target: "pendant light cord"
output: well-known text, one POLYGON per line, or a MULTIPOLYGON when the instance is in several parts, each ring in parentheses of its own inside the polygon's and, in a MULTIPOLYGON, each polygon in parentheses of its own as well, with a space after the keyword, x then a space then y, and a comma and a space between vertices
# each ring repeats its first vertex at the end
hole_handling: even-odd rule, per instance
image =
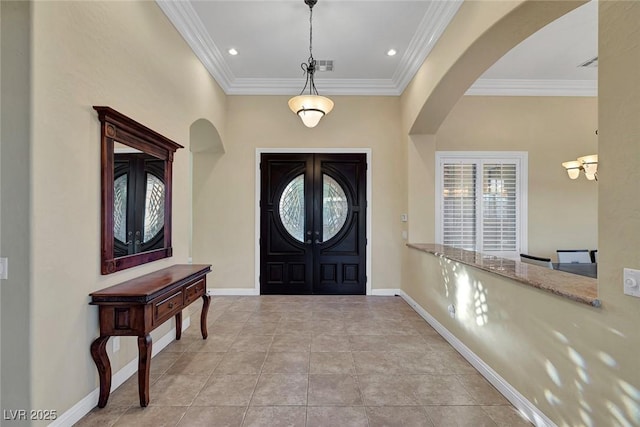
POLYGON ((309 86, 309 95, 318 95, 314 80, 314 75, 316 68, 316 62, 312 54, 312 39, 313 29, 312 25, 313 11, 313 6, 315 3, 314 1, 312 4, 308 4, 310 12, 309 19, 309 49, 310 55, 307 63, 302 63, 301 67, 306 75, 306 81, 304 86, 300 94, 302 95, 309 86))

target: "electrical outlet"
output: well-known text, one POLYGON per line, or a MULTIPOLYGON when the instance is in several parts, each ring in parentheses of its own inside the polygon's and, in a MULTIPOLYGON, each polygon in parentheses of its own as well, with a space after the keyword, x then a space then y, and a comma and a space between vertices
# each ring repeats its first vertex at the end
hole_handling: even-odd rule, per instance
POLYGON ((112 343, 113 341, 113 352, 115 353, 119 351, 120 347, 120 337, 118 336, 114 337, 113 337, 112 343))
POLYGON ((8 258, 4 257, 3 257, 1 258, 0 259, 0 280, 4 280, 8 279, 8 258))
POLYGON ((623 281, 623 286, 624 294, 636 297, 640 297, 640 270, 624 268, 623 281))
POLYGON ((448 311, 451 318, 455 318, 455 306, 452 304, 451 303, 448 307, 448 311))

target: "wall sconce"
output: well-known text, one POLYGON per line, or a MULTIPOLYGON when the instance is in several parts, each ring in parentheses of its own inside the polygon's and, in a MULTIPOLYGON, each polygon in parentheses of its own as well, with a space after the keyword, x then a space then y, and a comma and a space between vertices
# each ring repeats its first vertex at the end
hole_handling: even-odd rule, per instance
POLYGON ((576 179, 580 176, 580 171, 584 171, 585 177, 589 180, 597 180, 598 154, 580 157, 575 161, 562 162, 562 166, 566 168, 568 174, 571 179, 576 179))

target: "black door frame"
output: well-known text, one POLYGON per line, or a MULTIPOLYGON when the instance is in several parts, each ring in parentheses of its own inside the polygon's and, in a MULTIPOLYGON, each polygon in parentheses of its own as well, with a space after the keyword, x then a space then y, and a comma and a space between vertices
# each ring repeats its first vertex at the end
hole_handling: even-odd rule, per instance
POLYGON ((255 175, 254 200, 255 220, 254 243, 255 241, 254 262, 254 288, 247 294, 256 295, 260 295, 260 248, 259 244, 260 236, 260 191, 261 185, 260 162, 262 153, 309 153, 332 154, 352 153, 365 154, 368 167, 366 173, 366 187, 368 208, 366 210, 366 236, 367 240, 365 257, 366 261, 366 274, 367 278, 366 287, 366 295, 372 295, 371 257, 372 237, 371 229, 372 205, 371 201, 372 191, 372 169, 371 158, 372 150, 368 148, 265 148, 256 148, 255 168, 254 171, 255 175))

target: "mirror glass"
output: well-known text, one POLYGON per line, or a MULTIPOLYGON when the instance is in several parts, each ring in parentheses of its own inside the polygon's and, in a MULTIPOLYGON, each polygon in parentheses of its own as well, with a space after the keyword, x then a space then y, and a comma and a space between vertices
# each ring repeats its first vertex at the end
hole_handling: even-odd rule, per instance
POLYGON ((102 165, 102 274, 106 274, 171 256, 171 180, 173 153, 181 146, 144 126, 108 107, 93 107, 98 112, 101 123, 102 165))
POLYGON ((164 161, 141 151, 127 146, 118 142, 114 142, 114 192, 113 209, 114 217, 113 221, 114 231, 114 258, 162 248, 164 241, 164 214, 165 204, 164 161))

